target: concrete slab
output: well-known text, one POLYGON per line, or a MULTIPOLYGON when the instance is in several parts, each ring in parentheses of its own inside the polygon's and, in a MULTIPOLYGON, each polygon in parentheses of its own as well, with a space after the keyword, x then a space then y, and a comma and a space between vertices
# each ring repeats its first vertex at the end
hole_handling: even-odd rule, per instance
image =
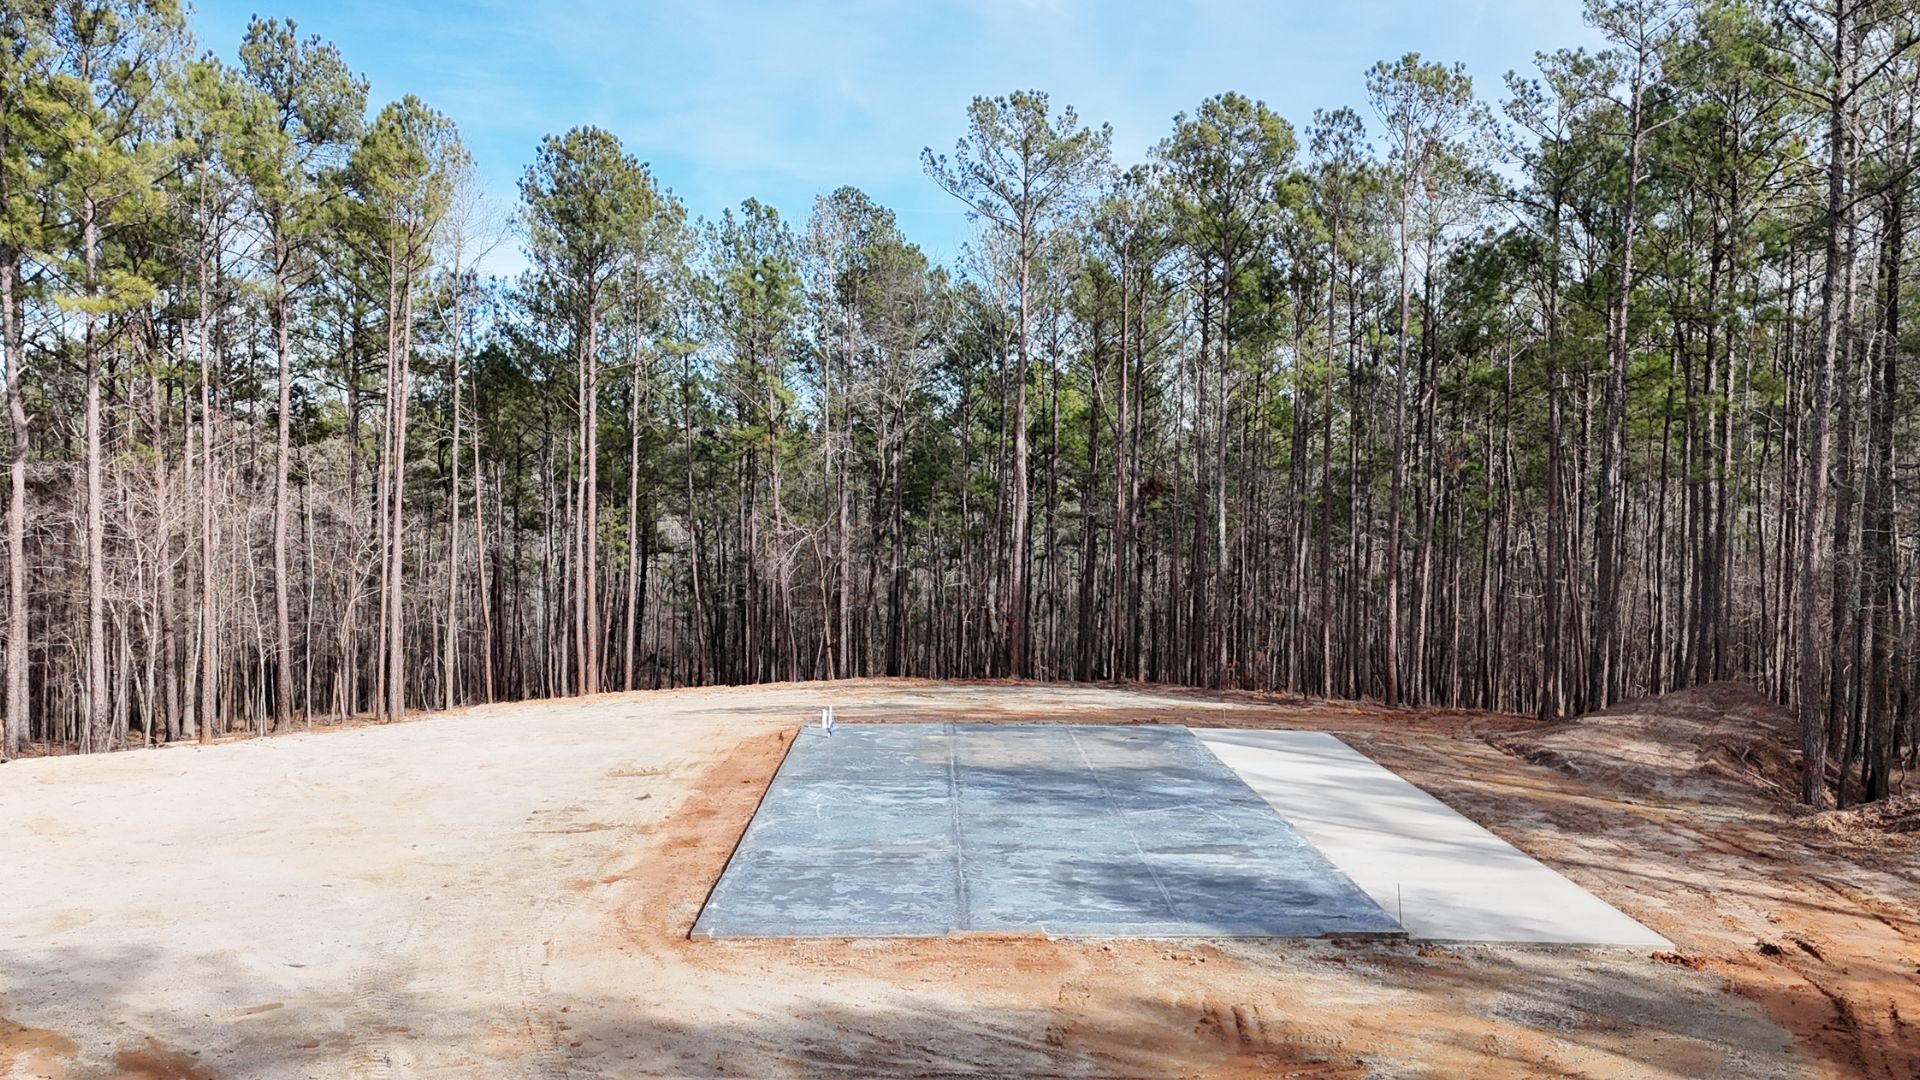
POLYGON ((694 936, 930 936, 956 932, 1042 932, 1058 936, 1293 936, 1400 935, 1399 924, 1309 844, 1185 728, 1176 726, 847 724, 828 737, 812 728, 799 735, 694 927, 694 936))
POLYGON ((1196 736, 1317 848, 1385 909, 1398 915, 1412 938, 1435 941, 1540 943, 1670 949, 1669 941, 1325 732, 1198 729, 1196 736))

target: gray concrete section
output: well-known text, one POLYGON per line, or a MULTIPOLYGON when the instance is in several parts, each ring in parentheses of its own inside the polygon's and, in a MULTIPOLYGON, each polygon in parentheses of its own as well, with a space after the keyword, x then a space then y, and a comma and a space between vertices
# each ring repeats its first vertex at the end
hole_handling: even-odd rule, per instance
POLYGON ((954 829, 951 749, 946 739, 927 739, 918 725, 840 725, 831 739, 817 728, 804 729, 795 741, 695 926, 695 936, 906 936, 939 934, 963 928, 954 829))
POLYGON ((842 724, 831 739, 812 729, 799 736, 695 927, 695 936, 923 936, 965 931, 1107 936, 1317 936, 1331 934, 1398 934, 1400 926, 1298 834, 1185 728, 1172 726, 842 724))
POLYGON ((1384 907, 1400 916, 1410 936, 1423 940, 1615 946, 1658 949, 1671 948, 1666 939, 1330 735, 1322 732, 1220 729, 1201 729, 1194 734, 1297 830, 1384 907))

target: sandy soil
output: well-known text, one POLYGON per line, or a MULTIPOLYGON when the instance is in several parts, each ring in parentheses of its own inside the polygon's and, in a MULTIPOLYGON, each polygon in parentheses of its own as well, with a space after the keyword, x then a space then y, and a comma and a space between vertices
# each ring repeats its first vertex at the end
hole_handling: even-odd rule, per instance
POLYGON ((1622 785, 1531 761, 1526 720, 1118 688, 875 682, 671 692, 476 709, 399 725, 98 757, 37 759, 0 768, 0 817, 9 832, 0 901, 0 1066, 15 1076, 79 1077, 1000 1075, 1096 1076, 1920 1076, 1920 875, 1910 850, 1884 847, 1863 830, 1812 828, 1760 797, 1730 798, 1718 786, 1622 785), (1330 730, 1674 940, 1674 954, 1374 943, 1057 941, 975 937, 912 941, 694 942, 685 936, 801 719, 831 700, 844 720, 990 718, 1310 727, 1330 730))

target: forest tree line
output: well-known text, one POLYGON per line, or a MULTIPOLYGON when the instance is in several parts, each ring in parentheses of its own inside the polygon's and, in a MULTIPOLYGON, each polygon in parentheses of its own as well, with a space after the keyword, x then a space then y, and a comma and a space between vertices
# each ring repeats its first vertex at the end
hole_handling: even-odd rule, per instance
POLYGON ((1115 161, 1110 131, 1037 91, 976 99, 923 166, 978 226, 955 265, 935 266, 885 208, 850 186, 819 197, 803 223, 754 200, 701 221, 611 132, 583 126, 541 141, 510 208, 487 202, 453 121, 412 96, 376 107, 345 56, 286 20, 255 19, 231 64, 200 51, 172 0, 14 0, 0 16, 0 319, 8 416, 4 755, 51 747, 95 750, 476 702, 677 685, 888 675, 1156 681, 1574 717, 1632 697, 1725 678, 1748 678, 1799 713, 1807 800, 1881 798, 1916 764, 1919 516, 1912 321, 1920 14, 1901 0, 1592 0, 1586 13, 1608 47, 1539 53, 1535 68, 1477 88, 1463 68, 1408 55, 1365 72, 1365 101, 1290 122, 1232 91, 1183 111, 1142 162, 1115 161), (521 247, 527 270, 506 281, 479 271, 501 244, 521 247))

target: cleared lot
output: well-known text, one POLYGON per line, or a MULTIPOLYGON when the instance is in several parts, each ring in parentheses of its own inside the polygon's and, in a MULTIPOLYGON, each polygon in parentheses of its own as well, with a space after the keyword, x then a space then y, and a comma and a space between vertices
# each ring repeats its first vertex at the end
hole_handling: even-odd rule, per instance
POLYGON ((635 695, 482 709, 403 724, 218 746, 19 762, 0 769, 0 818, 9 830, 0 891, 0 1058, 15 1075, 161 1077, 782 1075, 1512 1075, 1799 1076, 1811 1073, 1909 1075, 1917 1001, 1913 880, 1897 867, 1856 861, 1839 878, 1834 850, 1739 805, 1623 797, 1505 754, 1479 736, 1523 721, 1102 688, 866 682, 635 695), (687 935, 802 719, 830 701, 845 720, 1080 722, 1328 729, 1674 941, 1672 953, 1221 940, 1172 942, 973 938, 694 942, 687 935))

